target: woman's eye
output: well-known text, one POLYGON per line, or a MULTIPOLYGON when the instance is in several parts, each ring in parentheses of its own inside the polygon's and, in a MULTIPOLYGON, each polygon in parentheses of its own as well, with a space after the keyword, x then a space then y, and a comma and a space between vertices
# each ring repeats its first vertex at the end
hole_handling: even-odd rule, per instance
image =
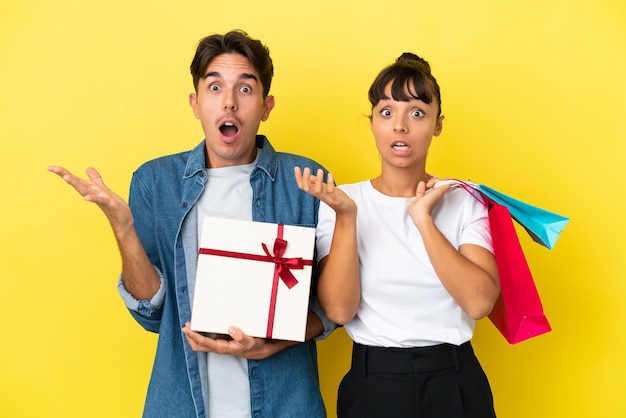
POLYGON ((388 109, 384 109, 380 111, 380 114, 383 116, 389 116, 391 115, 391 111, 388 109))
POLYGON ((423 111, 419 110, 414 110, 412 113, 413 116, 416 117, 421 117, 425 116, 425 113, 423 111))

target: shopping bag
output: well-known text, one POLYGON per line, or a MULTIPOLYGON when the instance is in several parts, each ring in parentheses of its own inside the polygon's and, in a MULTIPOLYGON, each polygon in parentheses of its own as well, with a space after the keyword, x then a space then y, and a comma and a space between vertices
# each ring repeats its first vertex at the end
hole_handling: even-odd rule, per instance
POLYGON ((551 327, 544 313, 541 301, 515 229, 510 212, 506 207, 483 195, 487 205, 495 258, 498 268, 500 279, 501 293, 492 311, 488 316, 491 321, 509 343, 514 344, 551 331, 551 327))
POLYGON ((501 193, 483 184, 478 184, 478 190, 484 195, 508 209, 513 219, 519 223, 528 233, 534 241, 552 250, 561 232, 569 222, 569 218, 563 216, 529 204, 501 193))

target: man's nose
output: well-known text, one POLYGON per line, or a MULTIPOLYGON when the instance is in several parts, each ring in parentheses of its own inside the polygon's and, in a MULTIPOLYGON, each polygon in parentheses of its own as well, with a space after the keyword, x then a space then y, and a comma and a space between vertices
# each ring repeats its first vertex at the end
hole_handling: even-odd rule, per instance
POLYGON ((224 98, 224 104, 223 102, 224 110, 232 111, 235 111, 237 108, 236 98, 234 93, 230 92, 232 93, 227 93, 224 98))

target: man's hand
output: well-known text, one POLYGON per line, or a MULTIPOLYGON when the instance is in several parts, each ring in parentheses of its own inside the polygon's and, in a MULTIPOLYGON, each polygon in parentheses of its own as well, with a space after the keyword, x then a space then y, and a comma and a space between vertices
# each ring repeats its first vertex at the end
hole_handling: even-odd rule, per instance
POLYGON ((275 340, 268 340, 261 338, 250 337, 242 332, 239 328, 232 326, 228 329, 230 338, 224 337, 209 338, 191 330, 189 321, 182 329, 188 342, 193 350, 197 352, 211 352, 241 357, 248 359, 259 360, 267 358, 288 347, 297 343, 293 341, 275 340))
POLYGON ((122 198, 106 187, 100 175, 96 169, 90 167, 86 170, 89 180, 78 177, 74 175, 65 168, 58 166, 49 166, 48 170, 60 176, 63 180, 74 188, 86 201, 95 203, 101 209, 108 219, 117 237, 120 238, 129 230, 133 227, 133 218, 129 206, 122 198))
POLYGON ((48 170, 56 174, 73 187, 86 201, 96 203, 108 219, 117 240, 122 260, 122 279, 125 289, 139 300, 150 300, 158 291, 160 284, 160 280, 148 257, 142 244, 134 228, 134 220, 129 206, 122 198, 106 187, 99 173, 93 167, 86 170, 89 180, 77 177, 64 168, 57 166, 50 166, 48 170))

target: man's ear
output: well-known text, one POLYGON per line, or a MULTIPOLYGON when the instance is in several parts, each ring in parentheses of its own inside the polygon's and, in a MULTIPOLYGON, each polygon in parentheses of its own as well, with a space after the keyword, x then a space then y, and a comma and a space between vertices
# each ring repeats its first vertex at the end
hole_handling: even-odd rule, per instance
POLYGON ((199 119, 200 117, 198 110, 197 96, 196 93, 190 93, 189 96, 189 103, 193 110, 195 117, 199 119))
POLYGON ((275 101, 274 96, 270 95, 268 95, 264 100, 264 110, 263 114, 261 118, 261 121, 266 121, 269 117, 269 115, 271 111, 274 107, 275 105, 275 101))

